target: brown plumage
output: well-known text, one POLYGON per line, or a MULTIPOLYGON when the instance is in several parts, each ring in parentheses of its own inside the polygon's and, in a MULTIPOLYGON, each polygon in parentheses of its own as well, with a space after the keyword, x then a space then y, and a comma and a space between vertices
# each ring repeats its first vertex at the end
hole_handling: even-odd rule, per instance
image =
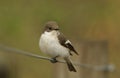
POLYGON ((69 71, 77 72, 75 68, 69 58, 64 58, 67 64, 69 71))
POLYGON ((78 55, 77 51, 76 51, 69 40, 65 38, 65 37, 61 32, 59 36, 58 34, 58 37, 60 44, 69 49, 70 51, 69 50, 70 54, 71 55, 72 55, 71 52, 72 51, 76 54, 78 55), (68 42, 67 43, 67 41, 68 41, 68 42))
POLYGON ((71 61, 69 57, 71 54, 72 56, 72 52, 73 52, 78 55, 77 51, 76 51, 69 40, 65 38, 65 36, 59 31, 59 27, 57 23, 54 21, 50 21, 46 23, 45 26, 43 33, 40 39, 40 46, 42 51, 46 53, 50 54, 53 59, 54 60, 50 62, 55 63, 57 62, 56 58, 59 57, 63 57, 67 64, 69 70, 75 72, 76 72, 76 70, 71 61), (52 46, 51 48, 51 43, 52 45, 52 46), (54 42, 52 43, 50 42, 54 42))

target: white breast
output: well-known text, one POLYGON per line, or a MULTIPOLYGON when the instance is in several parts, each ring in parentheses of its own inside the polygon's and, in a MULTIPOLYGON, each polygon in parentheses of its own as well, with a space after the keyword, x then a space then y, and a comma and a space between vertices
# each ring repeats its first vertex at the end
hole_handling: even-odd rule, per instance
POLYGON ((51 56, 51 57, 62 56, 60 57, 65 57, 69 56, 69 50, 60 44, 58 39, 57 36, 59 33, 55 31, 51 31, 53 32, 45 32, 41 35, 40 39, 39 44, 41 51, 51 56))

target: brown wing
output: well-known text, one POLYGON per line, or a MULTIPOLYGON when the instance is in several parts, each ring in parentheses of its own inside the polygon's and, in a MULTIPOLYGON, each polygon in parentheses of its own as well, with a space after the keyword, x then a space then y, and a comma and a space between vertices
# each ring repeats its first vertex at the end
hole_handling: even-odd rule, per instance
MULTIPOLYGON (((78 55, 77 51, 75 50, 70 41, 66 39, 62 33, 61 32, 59 36, 58 34, 58 37, 60 44, 69 49, 69 50, 74 52, 78 55)), ((70 54, 71 54, 71 53, 70 52, 70 54)))

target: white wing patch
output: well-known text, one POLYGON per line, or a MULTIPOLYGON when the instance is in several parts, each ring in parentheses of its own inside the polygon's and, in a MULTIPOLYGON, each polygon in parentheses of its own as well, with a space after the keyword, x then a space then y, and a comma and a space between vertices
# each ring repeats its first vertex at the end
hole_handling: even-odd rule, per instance
POLYGON ((71 43, 68 39, 65 43, 65 44, 69 44, 67 43, 71 44, 71 43))

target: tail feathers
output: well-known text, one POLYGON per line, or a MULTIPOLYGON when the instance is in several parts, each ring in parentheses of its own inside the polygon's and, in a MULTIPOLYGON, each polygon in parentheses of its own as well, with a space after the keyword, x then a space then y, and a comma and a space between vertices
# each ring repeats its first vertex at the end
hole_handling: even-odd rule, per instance
POLYGON ((65 60, 67 64, 69 70, 75 72, 77 72, 75 68, 69 58, 65 58, 65 60))

